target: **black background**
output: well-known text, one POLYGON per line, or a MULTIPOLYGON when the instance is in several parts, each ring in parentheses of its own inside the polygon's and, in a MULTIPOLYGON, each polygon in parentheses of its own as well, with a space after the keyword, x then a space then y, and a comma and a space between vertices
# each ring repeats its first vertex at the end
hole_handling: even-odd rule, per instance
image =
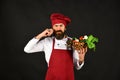
POLYGON ((87 35, 92 34, 97 37, 99 38, 99 43, 97 43, 96 51, 88 50, 88 52, 86 55, 85 60, 85 64, 82 69, 78 71, 75 68, 75 80, 120 80, 120 76, 119 78, 120 72, 120 54, 118 50, 119 50, 120 33, 118 28, 120 24, 119 21, 120 15, 119 8, 119 4, 117 0, 2 0, 0 4, 1 8, 1 18, 0 30, 1 36, 0 40, 1 58, 0 63, 1 61, 0 71, 2 80, 44 80, 45 74, 47 69, 47 65, 45 61, 44 53, 40 52, 38 52, 34 54, 27 54, 23 51, 24 47, 31 38, 32 38, 47 28, 51 28, 51 23, 49 17, 51 13, 55 12, 59 12, 64 14, 68 16, 72 19, 72 22, 68 25, 67 30, 67 34, 72 37, 79 37, 79 36, 87 34, 87 35))

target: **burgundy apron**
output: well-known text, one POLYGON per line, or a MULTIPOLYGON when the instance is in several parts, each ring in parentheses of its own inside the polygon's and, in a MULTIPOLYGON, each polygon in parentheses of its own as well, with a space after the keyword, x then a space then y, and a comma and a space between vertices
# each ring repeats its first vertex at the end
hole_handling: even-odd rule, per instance
POLYGON ((53 38, 53 46, 52 53, 50 58, 49 65, 46 76, 46 79, 44 80, 74 80, 74 74, 73 63, 72 50, 66 50, 54 49, 55 38, 54 40, 53 38))

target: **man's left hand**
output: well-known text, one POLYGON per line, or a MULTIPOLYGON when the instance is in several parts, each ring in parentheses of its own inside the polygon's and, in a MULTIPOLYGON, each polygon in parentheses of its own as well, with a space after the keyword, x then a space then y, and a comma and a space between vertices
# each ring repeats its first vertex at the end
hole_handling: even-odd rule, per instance
POLYGON ((86 51, 87 53, 87 47, 85 48, 81 48, 78 52, 79 57, 79 61, 80 63, 84 62, 86 51))

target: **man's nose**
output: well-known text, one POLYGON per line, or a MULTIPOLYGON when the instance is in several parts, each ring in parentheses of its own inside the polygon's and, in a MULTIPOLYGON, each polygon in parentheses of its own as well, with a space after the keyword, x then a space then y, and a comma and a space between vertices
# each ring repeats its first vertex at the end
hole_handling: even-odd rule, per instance
POLYGON ((61 30, 61 27, 59 26, 58 25, 57 30, 61 30))

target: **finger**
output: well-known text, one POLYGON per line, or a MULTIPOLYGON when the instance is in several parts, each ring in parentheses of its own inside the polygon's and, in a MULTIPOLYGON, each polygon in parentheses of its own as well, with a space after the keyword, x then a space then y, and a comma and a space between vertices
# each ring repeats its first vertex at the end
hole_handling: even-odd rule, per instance
POLYGON ((50 32, 46 32, 48 33, 45 35, 50 36, 50 32))
POLYGON ((49 30, 50 32, 54 30, 52 29, 51 27, 49 30))
POLYGON ((49 29, 49 31, 52 35, 53 32, 53 29, 49 29))
POLYGON ((81 47, 80 52, 80 54, 83 54, 83 49, 81 47))
POLYGON ((47 32, 47 36, 51 36, 53 32, 53 30, 52 29, 48 29, 47 32))
POLYGON ((84 55, 87 51, 87 48, 84 48, 84 55))
POLYGON ((50 36, 51 34, 52 33, 48 32, 47 36, 50 36))
POLYGON ((85 48, 82 48, 82 54, 85 54, 85 48))
POLYGON ((84 52, 86 53, 87 52, 87 48, 88 47, 84 48, 84 52))
POLYGON ((48 29, 47 31, 46 29, 45 35, 47 36, 49 33, 48 29))
POLYGON ((84 54, 84 48, 82 48, 82 54, 84 54))

